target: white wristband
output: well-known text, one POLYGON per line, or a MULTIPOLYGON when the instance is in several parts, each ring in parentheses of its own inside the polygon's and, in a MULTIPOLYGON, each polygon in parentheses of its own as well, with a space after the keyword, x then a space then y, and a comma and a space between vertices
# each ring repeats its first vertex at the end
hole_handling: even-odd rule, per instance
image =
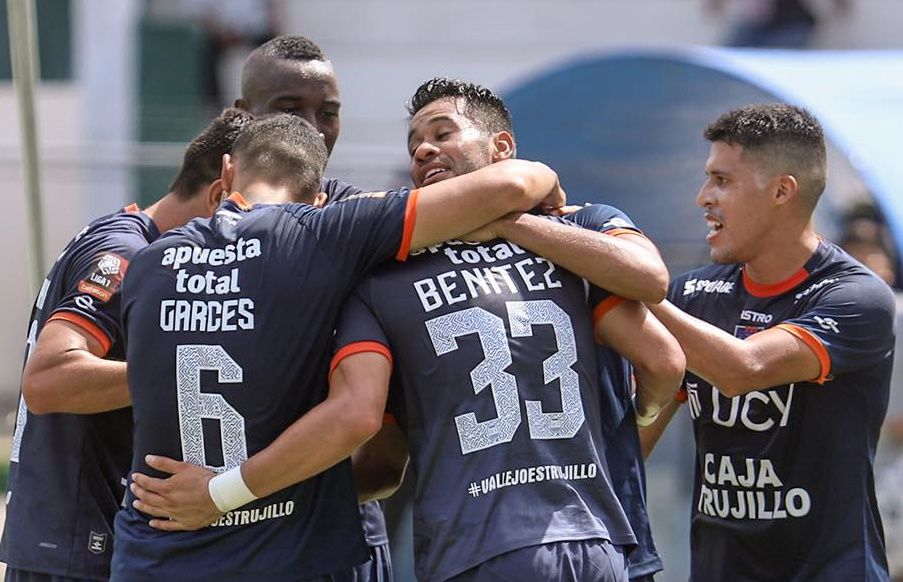
POLYGON ((646 427, 654 423, 658 417, 661 411, 661 407, 657 404, 650 404, 647 408, 647 414, 641 415, 637 409, 636 416, 636 424, 641 427, 646 427))
POLYGON ((228 512, 259 498, 251 492, 245 483, 241 474, 241 467, 238 466, 214 477, 208 482, 208 491, 214 503, 219 510, 224 513, 228 512))

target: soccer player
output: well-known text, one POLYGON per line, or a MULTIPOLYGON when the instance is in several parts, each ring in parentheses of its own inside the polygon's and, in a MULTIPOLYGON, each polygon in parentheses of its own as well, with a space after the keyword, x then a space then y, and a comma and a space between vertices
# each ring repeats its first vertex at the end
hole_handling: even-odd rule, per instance
MULTIPOLYGON (((880 427, 886 410, 893 353, 893 296, 887 285, 835 245, 816 235, 811 218, 826 180, 825 139, 819 122, 808 112, 792 105, 754 105, 726 113, 705 129, 705 138, 711 142, 704 183, 695 202, 704 209, 713 264, 690 272, 673 281, 668 302, 652 309, 680 342, 687 356, 686 396, 694 426, 697 449, 691 539, 691 578, 695 580, 884 580, 888 577, 881 523, 875 501, 872 466, 880 427)), ((671 404, 647 436, 654 439, 678 406, 671 404)))
MULTIPOLYGON (((644 458, 638 433, 638 422, 653 423, 656 412, 650 410, 646 419, 637 416, 633 400, 636 390, 632 363, 608 346, 601 346, 597 352, 602 390, 602 427, 606 449, 606 457, 614 490, 626 514, 637 541, 637 547, 632 550, 628 558, 630 582, 653 582, 654 574, 662 570, 664 566, 655 546, 646 505, 646 480, 644 458)), ((640 393, 646 388, 638 387, 640 393)))
POLYGON ((558 207, 564 199, 555 174, 542 164, 511 160, 454 180, 417 189, 356 195, 321 209, 320 185, 328 151, 314 128, 300 118, 282 114, 254 121, 244 130, 223 165, 223 187, 234 193, 212 219, 194 222, 150 246, 132 262, 134 284, 123 288, 123 316, 127 345, 128 374, 135 421, 134 470, 149 473, 145 456, 151 453, 182 458, 185 462, 225 471, 208 482, 219 513, 210 527, 198 532, 164 533, 152 528, 138 501, 117 514, 113 580, 169 579, 190 571, 195 580, 317 579, 367 560, 349 464, 344 462, 301 484, 305 463, 279 465, 276 476, 242 479, 242 463, 267 445, 315 406, 323 422, 316 426, 317 446, 303 454, 308 461, 341 446, 355 448, 380 428, 386 396, 352 393, 323 407, 331 343, 338 309, 358 278, 383 260, 407 258, 408 252, 475 229, 508 212, 529 209, 541 202, 558 207))
POLYGON ((219 178, 222 155, 230 151, 233 140, 251 115, 237 110, 227 110, 187 146, 181 170, 167 194, 142 212, 134 203, 121 211, 92 222, 71 241, 51 269, 34 304, 27 337, 22 389, 11 453, 6 518, 0 554, 7 567, 7 580, 101 580, 109 578, 113 518, 125 493, 125 480, 131 461, 132 424, 120 323, 120 286, 133 255, 162 233, 197 216, 213 214, 222 194, 219 178))
MULTIPOLYGON (((597 538, 592 543, 539 549, 576 562, 572 576, 596 576, 589 561, 602 562, 626 575, 621 546, 635 542, 606 475, 604 444, 599 437, 601 419, 590 315, 584 282, 515 244, 497 239, 486 245, 452 244, 419 252, 408 267, 383 269, 369 283, 381 299, 379 317, 400 357, 396 378, 406 389, 392 410, 399 414, 414 449, 414 469, 417 474, 418 550, 419 576, 429 579, 451 576, 509 550, 551 542, 597 538), (547 484, 522 484, 529 493, 501 494, 502 501, 468 501, 464 482, 504 461, 512 450, 520 463, 543 461, 543 467, 523 470, 547 484), (458 324, 474 326, 463 334, 477 333, 484 353, 474 353, 476 339, 468 340, 464 365, 459 352, 437 361, 429 334, 458 324), (479 405, 481 418, 497 418, 460 429, 460 442, 449 407, 479 405), (529 431, 538 441, 517 433, 521 412, 518 384, 538 399, 527 404, 529 431), (560 391, 544 389, 537 362, 548 356, 545 378, 560 391), (555 517, 541 500, 544 495, 556 505, 573 507, 555 517), (509 348, 505 329, 509 318, 520 330, 509 348), (467 396, 490 385, 492 389, 472 404, 467 396), (434 522, 429 512, 440 512, 448 518, 434 522), (461 459, 461 450, 475 455, 461 459)), ((470 84, 438 79, 425 83, 414 99, 412 177, 415 185, 437 185, 514 155, 514 143, 506 107, 492 92, 470 84)), ((604 337, 642 362, 637 372, 655 397, 650 404, 671 398, 683 372, 683 358, 675 341, 637 304, 610 298, 597 307, 604 337)), ((627 264, 602 276, 594 267, 615 261, 605 243, 616 239, 537 217, 522 216, 495 226, 556 254, 560 244, 582 258, 582 268, 604 281, 629 289, 632 275, 644 268, 627 264), (560 225, 565 237, 552 234, 560 225)), ((371 351, 385 355, 387 341, 376 325, 376 343, 353 337, 337 357, 327 402, 355 389, 365 398, 385 400, 389 377, 388 361, 371 351)), ((330 460, 315 437, 313 411, 283 435, 279 448, 273 446, 244 464, 242 474, 257 481, 266 471, 271 488, 291 483, 264 465, 316 468, 314 456, 332 464, 350 451, 334 450, 336 457, 330 460)), ((139 495, 154 507, 155 515, 183 514, 185 501, 196 502, 202 524, 204 503, 211 505, 205 490, 199 499, 176 490, 169 481, 154 480, 138 475, 135 480, 147 489, 139 495)), ((595 228, 630 226, 625 217, 610 207, 599 206, 576 213, 573 220, 595 228)), ((365 325, 368 320, 346 315, 350 326, 365 325)), ((355 334, 340 326, 340 343, 355 334)), ((172 466, 168 471, 190 473, 185 467, 172 466)), ((557 576, 560 565, 544 562, 557 576)), ((495 239, 493 232, 470 235, 495 239)), ((504 569, 527 567, 507 562, 504 569)))
MULTIPOLYGON (((235 106, 257 115, 284 112, 304 118, 324 136, 328 156, 331 152, 340 132, 340 95, 333 65, 321 48, 308 38, 298 35, 281 35, 263 44, 249 55, 243 67, 241 85, 241 97, 235 100, 235 106)), ((392 572, 390 550, 384 514, 378 502, 372 501, 361 505, 361 515, 366 539, 371 555, 371 561, 357 567, 345 577, 352 582, 392 581, 392 572)), ((397 485, 398 475, 403 472, 403 466, 393 472, 389 466, 383 471, 372 470, 372 465, 381 461, 370 457, 365 467, 361 459, 355 459, 355 475, 359 491, 365 493, 397 485)), ((334 178, 324 178, 321 189, 331 203, 361 192, 360 188, 334 178)))

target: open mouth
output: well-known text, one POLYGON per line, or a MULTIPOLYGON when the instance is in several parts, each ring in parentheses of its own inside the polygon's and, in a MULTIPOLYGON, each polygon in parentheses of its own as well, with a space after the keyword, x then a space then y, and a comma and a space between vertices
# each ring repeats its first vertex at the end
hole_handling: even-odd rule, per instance
POLYGON ((445 177, 446 173, 448 172, 447 168, 441 167, 436 167, 427 171, 424 175, 422 181, 424 185, 435 182, 445 177))
POLYGON ((710 241, 716 237, 720 232, 723 228, 723 223, 711 217, 706 216, 706 222, 708 227, 708 231, 706 236, 706 240, 710 241))

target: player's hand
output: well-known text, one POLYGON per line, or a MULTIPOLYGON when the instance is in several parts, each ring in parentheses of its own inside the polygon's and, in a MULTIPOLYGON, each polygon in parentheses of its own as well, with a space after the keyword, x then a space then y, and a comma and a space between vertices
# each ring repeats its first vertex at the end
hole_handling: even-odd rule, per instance
POLYGON ((551 214, 556 210, 566 205, 566 193, 561 187, 560 183, 556 181, 555 185, 549 192, 544 199, 540 202, 539 206, 542 211, 547 214, 551 214))
POLYGON ((208 469, 162 456, 148 455, 145 459, 148 465, 158 470, 172 475, 164 479, 154 478, 137 472, 132 475, 131 491, 137 498, 133 503, 133 507, 151 516, 149 525, 154 528, 166 531, 190 531, 200 529, 213 523, 222 516, 209 495, 208 483, 215 474, 208 469))
POLYGON ((570 215, 584 208, 590 204, 586 204, 584 205, 566 205, 553 210, 548 214, 561 217, 570 215))

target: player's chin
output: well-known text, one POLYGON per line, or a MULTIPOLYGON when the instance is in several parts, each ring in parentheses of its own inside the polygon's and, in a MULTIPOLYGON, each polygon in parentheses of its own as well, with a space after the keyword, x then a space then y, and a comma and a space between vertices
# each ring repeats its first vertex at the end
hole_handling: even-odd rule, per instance
POLYGON ((736 262, 735 255, 730 249, 722 245, 710 245, 710 259, 713 263, 720 264, 731 264, 736 262))

